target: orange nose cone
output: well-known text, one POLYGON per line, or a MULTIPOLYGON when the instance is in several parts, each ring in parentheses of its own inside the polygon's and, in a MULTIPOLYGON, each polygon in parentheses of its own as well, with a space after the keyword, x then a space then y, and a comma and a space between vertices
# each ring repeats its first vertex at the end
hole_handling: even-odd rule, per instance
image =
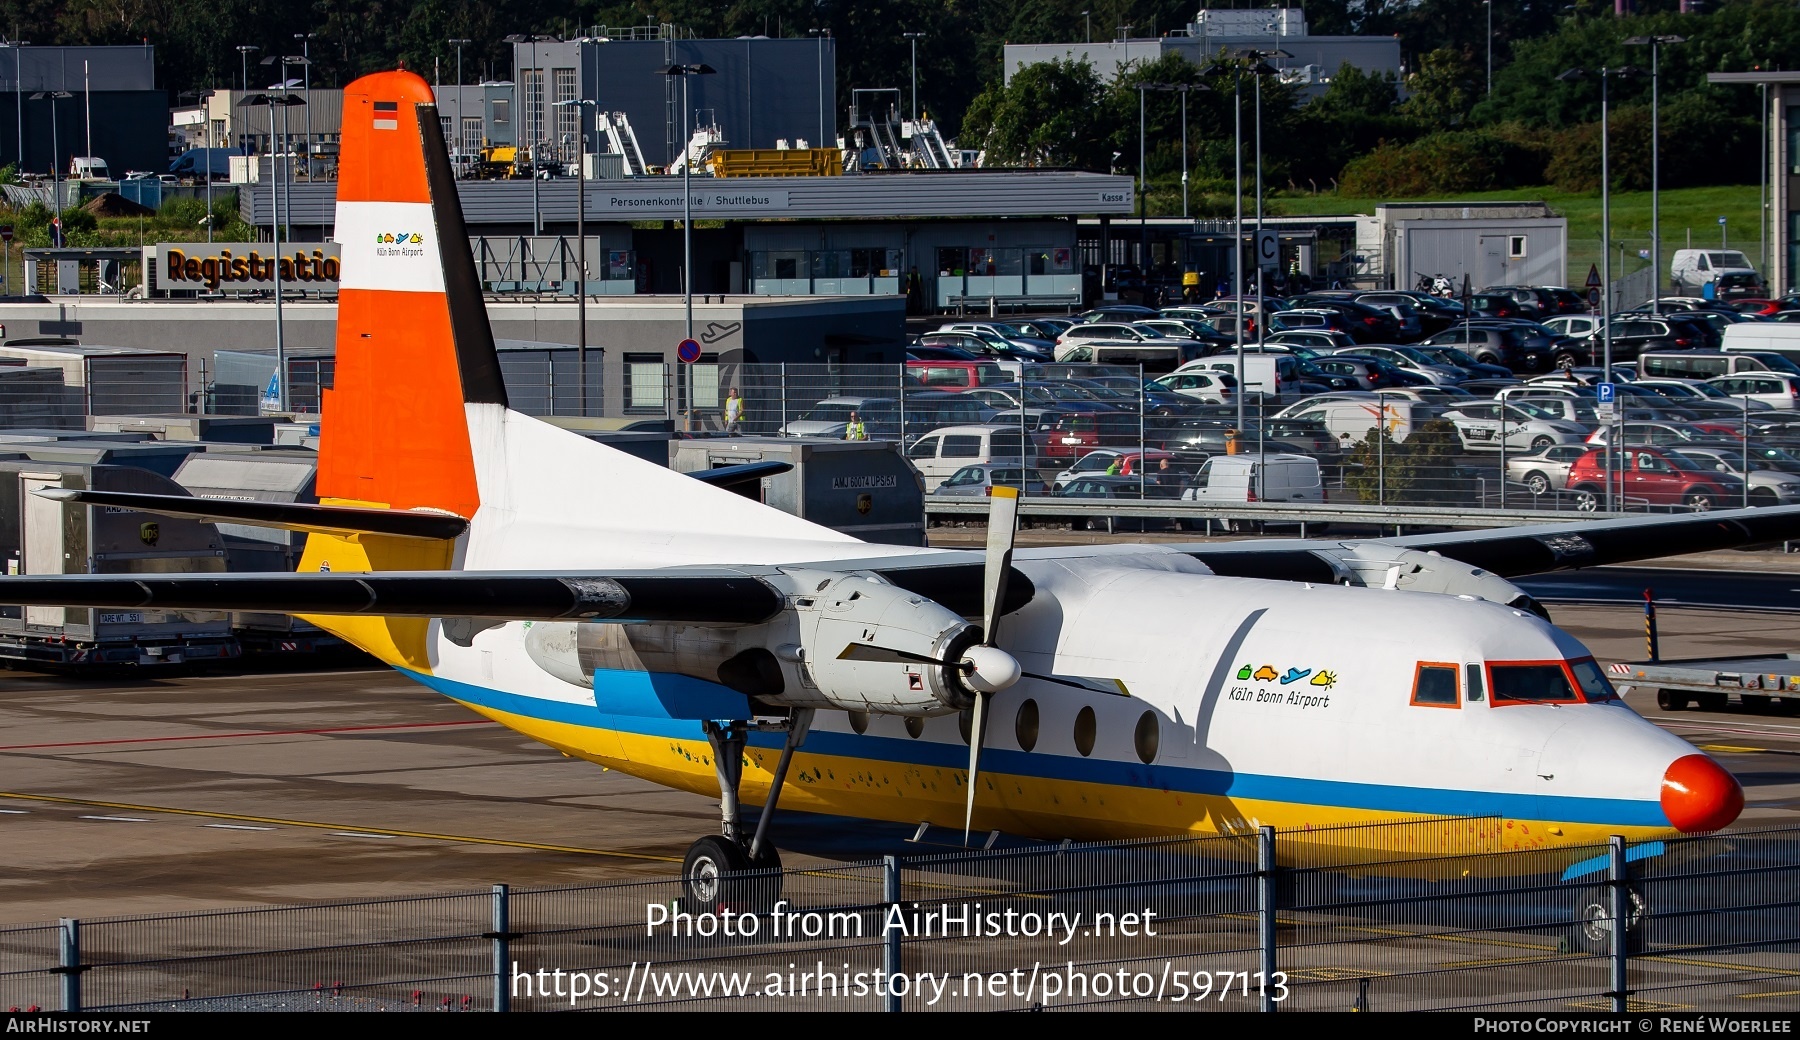
POLYGON ((1716 831, 1732 823, 1740 814, 1744 805, 1743 790, 1733 776, 1710 758, 1701 754, 1691 754, 1676 760, 1665 772, 1660 800, 1663 811, 1672 825, 1683 833, 1696 833, 1716 831))

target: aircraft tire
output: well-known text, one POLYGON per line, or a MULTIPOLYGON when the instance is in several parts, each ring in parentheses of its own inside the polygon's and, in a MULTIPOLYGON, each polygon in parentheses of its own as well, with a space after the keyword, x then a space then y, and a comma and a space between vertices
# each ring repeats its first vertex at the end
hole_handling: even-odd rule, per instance
MULTIPOLYGON (((1608 954, 1611 948, 1610 889, 1605 884, 1586 890, 1580 902, 1580 908, 1574 932, 1575 945, 1583 952, 1603 956, 1608 954)), ((1634 888, 1627 888, 1627 952, 1636 952, 1642 948, 1647 905, 1640 892, 1634 888)))
POLYGON ((735 901, 732 897, 733 877, 742 873, 750 867, 746 852, 735 842, 716 835, 701 838, 691 845, 684 859, 682 873, 684 898, 693 913, 712 913, 735 901))

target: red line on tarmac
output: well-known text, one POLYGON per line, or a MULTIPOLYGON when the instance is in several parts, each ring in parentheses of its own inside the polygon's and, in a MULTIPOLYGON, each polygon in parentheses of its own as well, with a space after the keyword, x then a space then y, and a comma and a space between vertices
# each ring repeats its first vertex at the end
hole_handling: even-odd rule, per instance
POLYGON ((480 725, 498 725, 488 719, 420 723, 386 724, 272 731, 252 731, 217 734, 205 734, 186 736, 167 736, 148 738, 122 738, 118 739, 0 746, 0 751, 112 745, 137 743, 226 739, 266 736, 324 734, 364 731, 429 728, 480 725))

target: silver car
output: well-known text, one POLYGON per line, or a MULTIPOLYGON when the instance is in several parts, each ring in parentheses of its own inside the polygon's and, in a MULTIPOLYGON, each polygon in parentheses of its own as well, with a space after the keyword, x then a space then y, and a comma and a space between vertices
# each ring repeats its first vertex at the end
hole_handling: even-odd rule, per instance
POLYGON ((1580 444, 1589 432, 1585 426, 1555 418, 1526 402, 1505 403, 1489 401, 1462 404, 1442 416, 1454 424, 1465 451, 1497 451, 1507 449, 1538 451, 1556 444, 1580 444))
POLYGON ((1035 471, 1027 471, 1016 463, 979 463, 962 467, 946 478, 944 482, 930 492, 933 497, 986 497, 991 486, 1008 486, 1018 488, 1026 495, 1044 495, 1050 492, 1048 485, 1036 478, 1035 471))
MULTIPOLYGON (((1750 506, 1790 505, 1800 501, 1800 473, 1777 468, 1776 464, 1762 460, 1753 449, 1749 460, 1748 499, 1750 506)), ((1745 477, 1743 452, 1727 448, 1697 447, 1680 447, 1668 449, 1674 454, 1690 460, 1704 469, 1741 478, 1745 477)))
POLYGON ((1573 464, 1591 449, 1585 444, 1555 444, 1533 453, 1507 459, 1505 477, 1508 482, 1522 484, 1534 495, 1544 495, 1567 487, 1569 474, 1573 464))
POLYGON ((1459 384, 1474 374, 1469 370, 1435 361, 1431 356, 1416 348, 1386 345, 1363 345, 1337 349, 1334 353, 1373 357, 1387 362, 1395 367, 1430 380, 1433 385, 1442 386, 1459 384))

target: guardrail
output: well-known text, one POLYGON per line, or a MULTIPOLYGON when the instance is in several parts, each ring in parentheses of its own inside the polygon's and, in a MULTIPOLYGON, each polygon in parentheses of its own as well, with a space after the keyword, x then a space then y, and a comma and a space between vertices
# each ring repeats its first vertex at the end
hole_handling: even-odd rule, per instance
MULTIPOLYGON (((1351 524, 1399 529, 1410 527, 1488 528, 1631 517, 1637 513, 1498 509, 1472 510, 1465 506, 1376 505, 1279 503, 1208 503, 1174 500, 1086 500, 1040 496, 1023 498, 1020 512, 1024 518, 1073 518, 1084 521, 1105 520, 1110 533, 1118 520, 1169 520, 1186 529, 1211 533, 1214 522, 1229 531, 1236 522, 1299 524, 1301 537, 1306 537, 1308 525, 1351 524)), ((926 518, 986 518, 989 507, 985 499, 958 499, 926 495, 925 501, 926 518)))

